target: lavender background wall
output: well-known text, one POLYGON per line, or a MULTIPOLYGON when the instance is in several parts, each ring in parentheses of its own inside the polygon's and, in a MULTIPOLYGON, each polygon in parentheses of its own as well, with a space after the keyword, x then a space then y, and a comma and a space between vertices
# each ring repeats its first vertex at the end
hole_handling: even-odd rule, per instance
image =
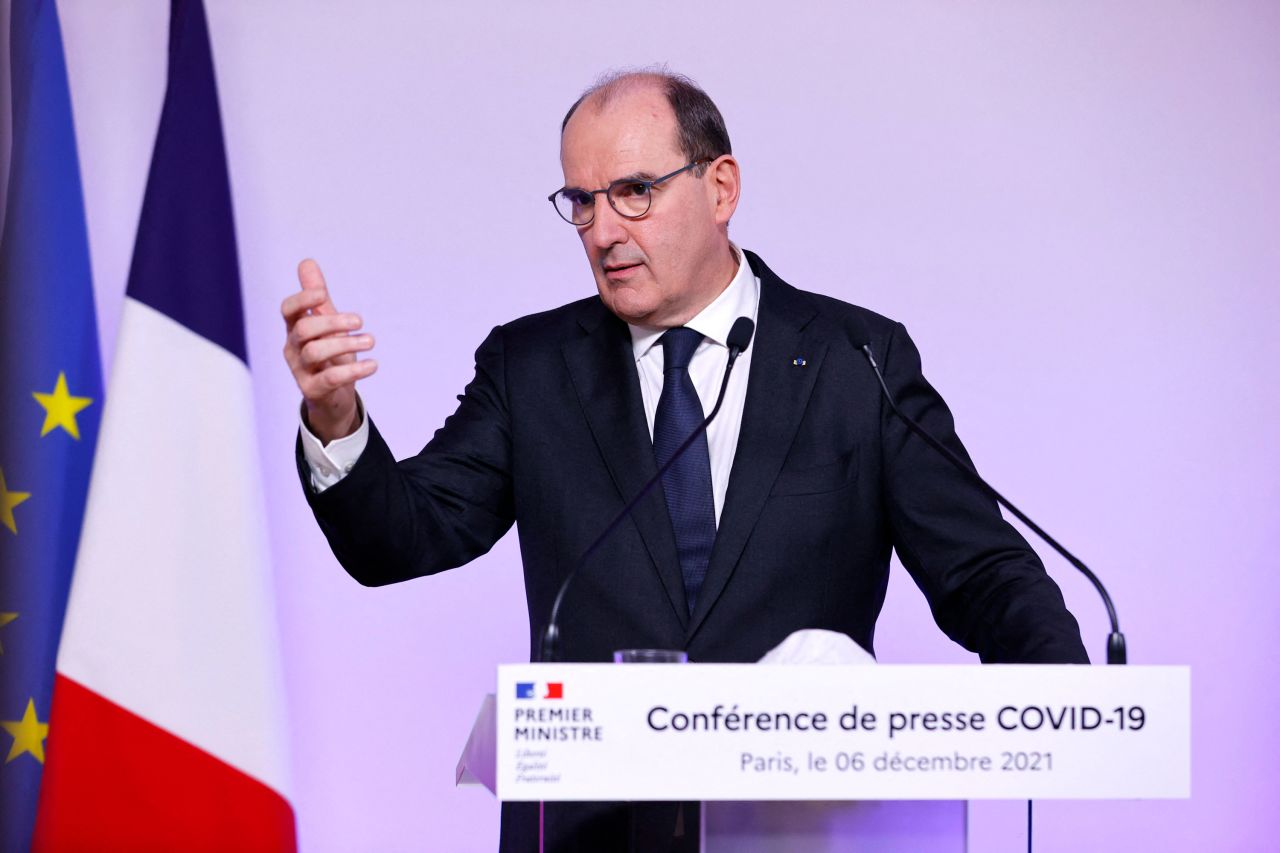
MULTIPOLYGON (((298 820, 305 850, 494 848, 498 808, 485 791, 452 788, 452 767, 496 662, 524 659, 526 616, 513 536, 467 569, 378 591, 359 588, 333 561, 299 494, 290 453, 298 398, 282 361, 279 307, 300 257, 319 257, 339 304, 364 313, 383 368, 361 391, 394 449, 408 455, 428 439, 471 374, 473 349, 494 324, 592 292, 578 241, 543 200, 559 182, 557 125, 565 108, 599 70, 664 60, 703 83, 724 110, 744 173, 744 198, 731 233, 793 283, 860 303, 907 322, 980 467, 1107 577, 1137 663, 1191 663, 1194 687, 1194 797, 1188 802, 1042 803, 1037 810, 1037 850, 1266 849, 1276 836, 1276 671, 1280 477, 1275 369, 1280 353, 1280 6, 1267 2, 777 4, 773 3, 477 3, 209 3, 232 173, 291 706, 298 820)), ((81 150, 104 356, 108 365, 164 82, 167 2, 63 2, 61 8, 81 150)), ((921 597, 897 567, 877 642, 882 661, 969 661, 933 627, 921 597)), ((973 809, 974 850, 1019 850, 1021 807, 990 803, 973 809)), ((1099 658, 1106 624, 1092 590, 1059 560, 1045 556, 1099 658)))

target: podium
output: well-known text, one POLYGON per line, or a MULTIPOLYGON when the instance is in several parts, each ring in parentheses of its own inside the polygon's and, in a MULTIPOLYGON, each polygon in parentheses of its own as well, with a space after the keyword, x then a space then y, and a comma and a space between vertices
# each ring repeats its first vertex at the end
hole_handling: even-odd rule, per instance
POLYGON ((979 799, 1165 799, 1190 797, 1190 669, 1173 666, 1096 667, 1056 665, 878 666, 711 664, 664 665, 526 664, 500 666, 496 694, 487 699, 458 768, 458 781, 481 780, 503 801, 696 800, 706 802, 706 849, 784 849, 787 843, 819 828, 892 849, 895 826, 934 832, 933 841, 913 836, 912 849, 964 850, 965 801, 979 799), (735 842, 716 848, 716 836, 724 831, 735 833, 735 842))

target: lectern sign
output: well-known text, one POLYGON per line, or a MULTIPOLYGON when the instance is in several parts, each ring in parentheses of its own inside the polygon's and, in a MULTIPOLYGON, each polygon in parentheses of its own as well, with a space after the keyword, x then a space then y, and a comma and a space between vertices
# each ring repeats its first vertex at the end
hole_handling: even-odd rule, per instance
POLYGON ((497 786, 502 800, 788 800, 1050 798, 1184 798, 1190 796, 1190 673, 1186 667, 990 666, 831 666, 534 664, 500 667, 497 700, 497 786))

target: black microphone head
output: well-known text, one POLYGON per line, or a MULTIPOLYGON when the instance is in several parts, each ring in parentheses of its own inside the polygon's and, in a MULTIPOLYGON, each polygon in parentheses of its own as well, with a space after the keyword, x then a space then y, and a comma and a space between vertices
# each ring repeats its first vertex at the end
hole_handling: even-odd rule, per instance
POLYGON ((727 338, 727 346, 731 352, 735 351, 739 355, 747 349, 752 339, 754 331, 754 322, 748 317, 739 317, 732 326, 727 338))
POLYGON ((557 662, 559 654, 559 631, 554 618, 547 625, 541 639, 538 658, 538 662, 557 662))

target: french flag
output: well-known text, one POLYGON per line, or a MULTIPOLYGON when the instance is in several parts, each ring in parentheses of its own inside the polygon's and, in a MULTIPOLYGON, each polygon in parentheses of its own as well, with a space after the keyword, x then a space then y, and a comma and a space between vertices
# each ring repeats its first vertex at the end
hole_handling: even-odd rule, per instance
POLYGON ((543 692, 537 691, 538 683, 532 682, 517 682, 516 687, 516 699, 563 699, 563 682, 550 682, 542 683, 543 692))
POLYGON ((201 0, 172 0, 167 89, 143 205, 57 666, 41 798, 33 850, 295 850, 297 837, 289 793, 284 705, 245 336, 231 198, 207 24, 201 0))

